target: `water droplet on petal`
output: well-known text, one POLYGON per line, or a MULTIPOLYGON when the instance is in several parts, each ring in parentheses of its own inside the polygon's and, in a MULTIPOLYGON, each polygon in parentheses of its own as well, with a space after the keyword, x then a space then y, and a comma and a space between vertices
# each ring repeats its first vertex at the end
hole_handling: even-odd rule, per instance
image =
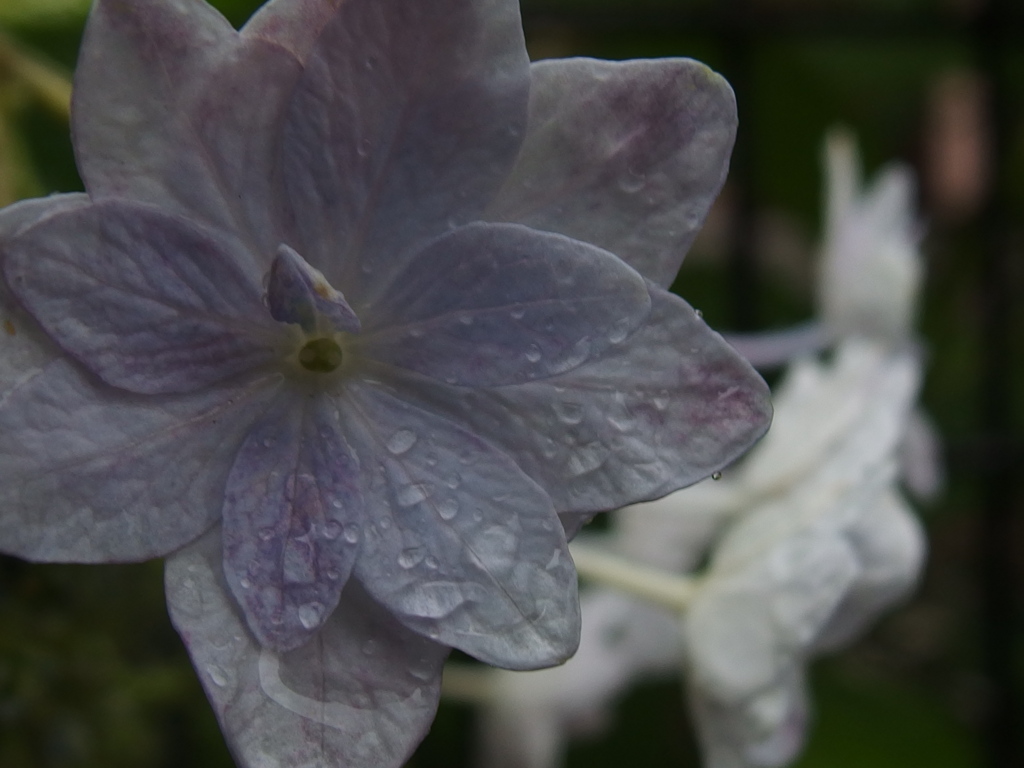
POLYGON ((340 572, 336 569, 330 568, 325 571, 326 577, 331 581, 337 581, 340 577, 340 572))
POLYGON ((556 414, 561 421, 566 424, 571 425, 579 424, 583 418, 583 408, 579 403, 563 402, 555 402, 553 406, 556 414))
POLYGON ((525 308, 516 308, 510 312, 511 318, 515 320, 521 320, 525 315, 525 308))
POLYGON ((410 484, 402 488, 398 491, 397 498, 398 504, 403 507, 409 507, 419 503, 426 499, 427 495, 422 486, 417 484, 410 484))
POLYGON ((390 529, 392 527, 392 523, 390 519, 386 517, 382 517, 379 521, 379 525, 380 529, 385 531, 390 529))
POLYGON ((354 544, 358 542, 360 537, 360 532, 358 526, 351 524, 343 527, 343 537, 345 541, 351 544, 354 544))
POLYGON ((534 363, 539 362, 542 357, 542 353, 538 345, 532 343, 525 352, 525 357, 529 362, 534 363))
POLYGON ((338 538, 342 531, 342 525, 335 521, 328 521, 323 528, 323 537, 329 540, 334 540, 338 538))
POLYGON ((298 617, 301 624, 306 630, 311 630, 318 626, 323 616, 324 606, 318 602, 313 602, 300 606, 298 610, 298 617))
POLYGON ((415 432, 407 429, 401 429, 394 433, 386 443, 386 447, 393 455, 400 455, 405 453, 411 449, 416 443, 418 438, 415 432))
POLYGON ((703 312, 699 309, 694 309, 694 313, 695 315, 698 319, 702 319, 703 317, 703 312))
MULTIPOLYGON (((431 681, 436 673, 435 668, 428 657, 421 657, 412 662, 409 667, 409 673, 414 677, 420 680, 427 681, 431 681)), ((428 633, 435 637, 439 634, 436 630, 432 629, 428 633)))
POLYGON ((625 340, 629 334, 631 322, 629 318, 623 318, 615 323, 608 337, 610 344, 618 344, 625 340))
POLYGON ((206 666, 206 671, 212 682, 219 687, 223 687, 227 684, 228 680, 226 673, 222 668, 216 665, 211 664, 206 666))
POLYGON ((474 323, 474 319, 471 315, 467 314, 463 314, 458 317, 459 321, 462 325, 469 326, 474 323))
POLYGON ((260 539, 264 541, 268 541, 274 537, 275 532, 273 528, 269 527, 266 527, 259 530, 258 535, 260 539))
POLYGON ((454 490, 461 484, 462 478, 460 474, 456 472, 451 475, 445 482, 445 485, 449 488, 454 490))
POLYGON ((665 397, 654 397, 652 400, 653 404, 657 410, 665 410, 669 403, 669 399, 665 397))
POLYGON ((711 477, 713 481, 717 481, 721 480, 723 476, 721 471, 715 471, 711 476, 711 477))
POLYGON ((426 567, 431 570, 435 570, 439 567, 439 563, 437 559, 431 556, 426 558, 425 563, 426 567))
POLYGON ((249 589, 251 586, 251 581, 247 578, 242 578, 239 583, 242 589, 249 589))
POLYGON ((439 502, 437 509, 439 515, 444 521, 452 520, 457 514, 459 510, 459 505, 457 500, 453 498, 449 498, 439 502))
POLYGON ((401 568, 406 569, 411 569, 425 559, 425 550, 421 547, 414 547, 403 550, 398 557, 398 563, 401 568))

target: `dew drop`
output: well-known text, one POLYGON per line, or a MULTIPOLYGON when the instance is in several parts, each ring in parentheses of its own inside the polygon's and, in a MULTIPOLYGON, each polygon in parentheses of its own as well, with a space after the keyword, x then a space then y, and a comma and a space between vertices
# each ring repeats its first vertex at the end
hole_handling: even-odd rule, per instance
POLYGON ((224 687, 228 681, 225 671, 221 667, 211 664, 206 666, 206 671, 212 682, 219 687, 224 687))
POLYGON ((694 313, 695 315, 698 319, 702 319, 703 317, 703 312, 699 309, 694 309, 694 313))
POLYGON ((532 363, 536 363, 541 360, 542 354, 539 346, 535 344, 531 344, 524 355, 527 360, 532 363))
POLYGON ((459 510, 459 505, 457 500, 453 498, 449 498, 440 502, 437 508, 439 516, 444 520, 448 521, 453 519, 457 514, 459 510))
POLYGON ((325 571, 326 577, 331 581, 337 581, 340 577, 340 572, 336 569, 330 568, 325 571))
POLYGON ((385 531, 390 529, 392 527, 392 523, 390 519, 386 517, 382 517, 379 521, 379 525, 380 529, 385 531))
POLYGON ((313 602, 299 606, 298 613, 298 617, 301 624, 306 630, 311 630, 318 626, 322 618, 324 607, 320 602, 313 602))
POLYGON ((273 528, 269 527, 266 527, 259 530, 258 537, 263 541, 268 541, 274 537, 275 532, 273 528))
POLYGON ((397 498, 398 504, 403 507, 410 507, 423 501, 427 495, 421 486, 417 484, 410 484, 402 488, 398 491, 397 498))
POLYGON ((239 583, 242 589, 247 589, 251 588, 251 581, 247 578, 242 578, 239 583))
POLYGON ((616 322, 609 334, 608 339, 611 344, 618 344, 625 340, 629 334, 630 326, 630 319, 623 319, 616 322))
POLYGON ((401 429, 394 433, 386 443, 386 447, 393 455, 401 455, 407 452, 414 446, 418 439, 416 433, 407 429, 401 429))
POLYGON ((471 315, 467 314, 463 314, 458 317, 459 321, 462 325, 469 326, 474 323, 474 319, 471 315))
POLYGON ((556 402, 553 406, 556 414, 561 422, 570 425, 579 424, 583 418, 583 408, 579 403, 563 402, 556 402))
POLYGON ((641 190, 644 186, 646 182, 646 175, 629 169, 626 174, 620 181, 619 185, 621 190, 628 194, 633 194, 641 190))
POLYGON ((723 476, 721 471, 715 471, 711 476, 711 477, 713 481, 717 481, 721 480, 723 476))
MULTIPOLYGON (((409 666, 409 673, 414 677, 423 681, 432 681, 436 670, 428 657, 420 657, 409 666)), ((433 627, 429 632, 435 638, 439 634, 433 627)))
POLYGON ((439 563, 437 559, 431 556, 426 558, 425 563, 426 567, 431 570, 435 570, 439 567, 439 563))
POLYGON ((462 479, 461 475, 458 473, 454 473, 450 476, 449 476, 445 482, 446 486, 451 489, 456 489, 460 486, 462 479))
POLYGON ((335 540, 341 535, 342 529, 342 525, 335 521, 328 521, 323 528, 323 536, 328 540, 335 540))
POLYGON ((510 315, 513 320, 521 320, 525 315, 525 309, 521 308, 516 308, 510 312, 510 315))
POLYGON ((657 410, 662 411, 666 409, 669 403, 668 398, 664 397, 656 397, 652 399, 653 404, 657 410))
POLYGON ((343 537, 345 541, 351 544, 354 544, 358 542, 360 537, 360 532, 357 526, 351 524, 343 527, 343 537))
POLYGON ((414 547, 403 550, 398 557, 398 563, 401 568, 409 570, 424 560, 425 553, 422 547, 414 547))

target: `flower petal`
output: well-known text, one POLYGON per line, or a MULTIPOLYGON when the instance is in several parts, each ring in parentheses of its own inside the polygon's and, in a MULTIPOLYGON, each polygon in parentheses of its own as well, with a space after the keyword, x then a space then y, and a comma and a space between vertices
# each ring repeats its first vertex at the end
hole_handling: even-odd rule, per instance
POLYGON ((682 299, 652 286, 652 310, 647 322, 623 343, 609 347, 602 357, 558 377, 484 390, 448 387, 393 370, 379 372, 436 411, 444 411, 507 453, 550 496, 570 530, 580 521, 565 513, 589 514, 664 495, 709 475, 737 458, 767 430, 771 412, 768 388, 751 367, 702 322, 682 299))
POLYGON ((270 268, 266 299, 272 318, 281 322, 298 324, 308 333, 314 333, 318 326, 318 315, 326 319, 331 331, 335 330, 358 333, 360 329, 360 322, 342 294, 331 286, 320 272, 312 267, 297 253, 286 245, 281 245, 270 268))
MULTIPOLYGON (((58 348, 10 292, 4 280, 0 278, 0 400, 19 383, 33 375, 62 354, 58 348)), ((0 266, 5 259, 9 242, 40 221, 55 214, 89 205, 88 195, 75 193, 22 201, 0 211, 0 266)))
POLYGON ((170 617, 182 637, 235 756, 241 768, 262 768, 268 765, 309 766, 344 766, 348 768, 400 768, 427 731, 437 708, 441 668, 449 650, 404 628, 371 600, 353 581, 347 586, 338 607, 317 636, 301 649, 278 655, 260 647, 251 635, 231 598, 220 567, 221 540, 217 530, 168 559, 165 578, 170 617))
POLYGON ((89 19, 76 72, 72 119, 79 170, 92 199, 125 198, 151 203, 240 235, 252 250, 260 274, 264 273, 279 241, 275 185, 276 143, 283 111, 302 68, 293 53, 258 36, 242 38, 210 4, 188 0, 97 0, 89 19))
POLYGON ((377 518, 366 531, 355 574, 367 590, 410 628, 495 665, 522 670, 562 662, 577 649, 580 623, 575 571, 549 498, 517 468, 510 458, 484 441, 428 411, 403 402, 378 384, 351 382, 347 392, 353 436, 358 428, 366 454, 380 456, 379 465, 368 467, 367 506, 377 518))
POLYGON ((580 366, 630 335, 650 313, 650 297, 644 279, 614 255, 580 242, 516 225, 471 224, 435 241, 417 256, 366 320, 364 336, 357 342, 369 357, 462 386, 493 386, 550 377, 580 366))
POLYGON ((4 267, 9 286, 37 320, 59 344, 111 385, 142 393, 189 392, 276 359, 273 345, 284 329, 271 320, 262 302, 260 286, 237 267, 231 246, 183 220, 117 200, 56 214, 7 245, 4 267))
POLYGON ((229 586, 244 612, 251 631, 262 645, 281 651, 290 650, 308 641, 333 611, 355 560, 363 511, 358 461, 340 430, 338 410, 327 394, 309 396, 288 388, 253 427, 242 444, 227 480, 223 506, 225 572, 229 586))
POLYGON ((725 178, 737 123, 734 95, 725 80, 700 63, 684 59, 671 59, 612 62, 581 58, 538 62, 532 65, 528 131, 516 167, 486 216, 492 220, 513 221, 586 241, 613 252, 655 283, 669 286, 725 178))
POLYGON ((261 38, 287 49, 300 61, 304 61, 312 50, 322 30, 336 11, 342 0, 271 0, 258 9, 241 30, 243 36, 249 38, 261 38))
POLYGON ((91 562, 142 560, 168 553, 198 536, 219 519, 225 483, 232 458, 247 429, 277 386, 276 376, 239 385, 214 387, 194 395, 174 397, 141 397, 109 388, 65 361, 57 361, 15 389, 0 402, 0 523, 2 551, 32 560, 91 562))
POLYGON ((334 285, 342 287, 359 316, 423 243, 453 226, 473 220, 497 190, 514 162, 525 124, 529 74, 516 0, 436 0, 426 3, 367 0, 350 0, 341 4, 305 64, 305 72, 294 97, 282 137, 284 179, 297 230, 294 247, 334 285))

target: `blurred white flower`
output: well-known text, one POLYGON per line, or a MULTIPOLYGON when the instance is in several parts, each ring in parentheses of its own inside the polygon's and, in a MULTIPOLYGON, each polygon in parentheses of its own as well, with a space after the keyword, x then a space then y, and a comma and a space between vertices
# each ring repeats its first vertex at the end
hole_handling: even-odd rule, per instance
POLYGON ((786 332, 745 338, 739 349, 768 364, 790 366, 773 395, 775 414, 771 430, 743 461, 718 482, 705 482, 655 501, 633 505, 615 514, 612 530, 583 550, 586 540, 571 547, 581 574, 595 582, 637 593, 633 597, 592 586, 582 592, 583 626, 580 653, 558 669, 532 673, 488 672, 484 701, 481 765, 490 768, 555 768, 571 735, 600 724, 616 697, 641 676, 685 671, 690 706, 707 768, 768 768, 792 762, 804 743, 810 713, 804 670, 811 658, 850 643, 884 609, 906 595, 916 581, 926 552, 923 530, 897 487, 901 474, 913 490, 934 490, 939 485, 938 442, 916 404, 923 358, 913 339, 912 324, 922 268, 909 170, 892 165, 862 194, 855 145, 847 135, 834 132, 825 143, 829 197, 818 294, 820 321, 786 332), (667 598, 673 577, 681 587, 675 611, 667 598), (828 345, 835 351, 823 359, 805 356, 828 345), (623 559, 603 564, 601 552, 623 559), (704 563, 704 573, 683 578, 704 563))
POLYGON ((818 313, 829 331, 836 337, 860 334, 898 345, 911 336, 916 310, 916 300, 923 277, 923 265, 918 247, 922 232, 914 211, 915 182, 911 170, 902 164, 892 164, 883 169, 868 187, 862 189, 859 158, 855 139, 845 131, 835 130, 826 138, 824 155, 827 200, 824 237, 818 283, 818 313))

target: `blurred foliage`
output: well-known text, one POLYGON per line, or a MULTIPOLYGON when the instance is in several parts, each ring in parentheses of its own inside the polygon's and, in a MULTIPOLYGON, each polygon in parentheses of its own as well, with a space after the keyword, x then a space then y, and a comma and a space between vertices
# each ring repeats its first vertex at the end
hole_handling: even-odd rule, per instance
MULTIPOLYGON (((975 71, 983 57, 995 58, 1006 83, 998 189, 1013 224, 1002 236, 1018 257, 1005 276, 1011 296, 1024 296, 1024 50, 1024 23, 1003 53, 981 50, 969 36, 972 0, 522 0, 530 49, 534 58, 576 54, 617 58, 682 55, 703 59, 733 80, 739 95, 741 126, 733 177, 675 286, 717 327, 730 328, 737 316, 734 259, 741 240, 734 225, 737 210, 751 212, 753 315, 762 328, 809 318, 815 247, 820 215, 820 142, 825 129, 842 122, 858 133, 870 172, 892 158, 910 162, 928 179, 928 116, 935 85, 950 72, 975 71), (834 19, 862 20, 845 28, 834 19), (897 32, 880 33, 890 21, 897 32)), ((977 211, 958 220, 944 218, 927 186, 922 192, 928 234, 929 276, 921 328, 931 363, 924 401, 944 437, 949 474, 946 497, 924 511, 932 542, 931 566, 916 597, 850 652, 815 668, 816 727, 799 768, 895 767, 970 768, 980 765, 990 683, 984 682, 976 545, 990 464, 1019 456, 1024 420, 1024 364, 1019 353, 1006 359, 1004 386, 1015 393, 1002 435, 992 437, 981 422, 986 301, 983 246, 990 235, 977 211)), ((165 617, 159 563, 131 566, 40 566, 0 558, 0 766, 7 768, 175 768, 186 765, 228 768, 232 763, 180 643, 165 617)), ((0 203, 47 192, 81 189, 54 79, 71 73, 89 0, 0 0, 0 48, 24 56, 16 62, 0 54, 0 203)), ((624 698, 606 735, 577 743, 570 754, 569 768, 697 766, 697 754, 676 682, 641 686, 624 698)), ((443 705, 434 729, 411 763, 416 768, 457 768, 472 764, 474 713, 465 707, 443 705)), ((1011 303, 1005 331, 1015 350, 1024 348, 1024 301, 1011 303)), ((257 6, 253 0, 221 0, 215 3, 236 26, 257 6)), ((1018 680, 1024 678, 1024 647, 1017 635, 1018 680)), ((1009 593, 1020 596, 1024 574, 1018 566, 1009 593)), ((1024 495, 1018 486, 1009 500, 1019 506, 1024 495)), ((1024 552, 1019 525, 1013 545, 1024 552)))

